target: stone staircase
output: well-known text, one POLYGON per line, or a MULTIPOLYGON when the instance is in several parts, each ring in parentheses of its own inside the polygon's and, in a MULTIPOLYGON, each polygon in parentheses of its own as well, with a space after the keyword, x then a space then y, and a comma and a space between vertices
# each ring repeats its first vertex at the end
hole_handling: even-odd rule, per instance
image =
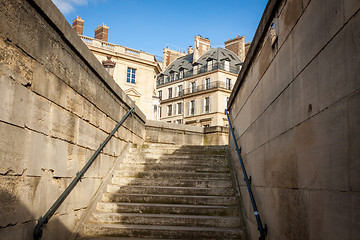
POLYGON ((136 148, 132 148, 123 163, 113 176, 112 181, 102 195, 102 198, 78 235, 78 239, 201 239, 244 239, 244 235, 239 210, 226 155, 226 147, 220 146, 181 146, 161 144, 148 144, 136 148))

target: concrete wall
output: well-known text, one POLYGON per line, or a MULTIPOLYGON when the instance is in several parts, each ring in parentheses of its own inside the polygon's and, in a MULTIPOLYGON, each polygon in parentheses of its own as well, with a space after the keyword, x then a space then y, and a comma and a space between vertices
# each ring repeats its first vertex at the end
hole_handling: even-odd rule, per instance
MULTIPOLYGON (((325 2, 321 0, 299 0, 275 1, 271 0, 268 4, 259 26, 229 102, 229 107, 239 146, 242 146, 242 154, 249 174, 252 178, 252 185, 262 220, 269 227, 268 239, 274 240, 285 239, 312 239, 343 240, 358 239, 360 234, 360 163, 360 79, 359 75, 360 65, 360 0, 330 0, 325 2), (277 42, 271 47, 268 35, 268 28, 274 17, 278 18, 279 33, 277 42)), ((258 233, 255 219, 234 149, 234 144, 231 138, 232 156, 239 175, 242 196, 245 207, 247 222, 251 235, 251 239, 258 239, 258 233)))
MULTIPOLYGON (((32 232, 38 218, 45 213, 114 127, 134 103, 127 97, 77 35, 51 1, 39 0, 3 0, 0 5, 0 160, 0 239, 32 239, 32 232)), ((44 229, 43 239, 66 239, 84 212, 90 201, 117 157, 128 143, 143 144, 145 133, 145 116, 137 108, 112 139, 82 180, 68 197, 44 229)))
POLYGON ((180 145, 228 145, 228 128, 226 127, 217 126, 205 128, 196 126, 185 125, 179 124, 169 123, 162 121, 155 121, 147 120, 146 125, 146 132, 145 141, 149 143, 160 143, 180 145))

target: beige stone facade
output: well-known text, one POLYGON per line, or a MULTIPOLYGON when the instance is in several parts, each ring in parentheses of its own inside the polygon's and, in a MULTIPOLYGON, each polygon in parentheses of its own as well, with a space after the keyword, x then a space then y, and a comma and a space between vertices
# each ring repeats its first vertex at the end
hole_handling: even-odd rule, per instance
POLYGON ((158 94, 161 100, 161 120, 168 122, 196 126, 208 127, 213 126, 228 126, 227 120, 224 111, 234 83, 236 81, 237 75, 241 67, 241 62, 237 56, 232 52, 228 50, 219 48, 210 48, 210 40, 195 36, 194 52, 179 58, 171 64, 163 73, 158 76, 157 88, 158 94))
MULTIPOLYGON (((81 35, 80 37, 100 62, 105 61, 109 56, 114 64, 115 62, 115 68, 113 69, 111 74, 116 82, 124 91, 139 107, 146 116, 147 119, 154 120, 159 120, 160 115, 159 110, 160 103, 159 99, 156 95, 156 77, 161 71, 162 63, 157 61, 156 57, 152 54, 107 42, 108 27, 103 24, 95 30, 95 38, 86 37, 81 35)), ((78 19, 74 19, 73 26, 77 26, 78 19)))

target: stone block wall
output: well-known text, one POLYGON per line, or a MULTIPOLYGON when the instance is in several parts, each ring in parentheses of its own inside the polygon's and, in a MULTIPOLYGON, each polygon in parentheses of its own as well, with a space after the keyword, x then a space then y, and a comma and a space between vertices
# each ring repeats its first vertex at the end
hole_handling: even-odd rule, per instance
MULTIPOLYGON (((0 5, 0 210, 0 239, 32 239, 32 231, 39 217, 45 213, 116 125, 131 107, 136 107, 118 86, 84 44, 51 1, 43 0, 3 0, 0 5)), ((142 144, 145 136, 145 115, 136 108, 135 112, 130 116, 105 148, 82 180, 68 197, 44 229, 43 239, 67 239, 89 204, 92 198, 115 161, 128 143, 142 144)))
MULTIPOLYGON (((359 162, 360 156, 360 43, 360 2, 355 0, 330 0, 325 2, 320 0, 270 0, 267 6, 236 84, 229 103, 230 114, 248 173, 252 178, 252 187, 263 222, 268 226, 268 240, 286 239, 333 239, 356 240, 360 234, 360 166, 359 162), (273 46, 269 40, 268 30, 275 17, 277 18, 278 38, 273 46)), ((242 196, 251 239, 258 239, 257 225, 242 175, 232 139, 230 139, 233 160, 238 172, 242 196)))

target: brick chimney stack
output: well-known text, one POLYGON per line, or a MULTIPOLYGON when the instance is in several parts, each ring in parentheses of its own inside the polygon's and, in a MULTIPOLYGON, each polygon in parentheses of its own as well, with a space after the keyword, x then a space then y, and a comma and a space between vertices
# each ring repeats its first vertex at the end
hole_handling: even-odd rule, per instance
POLYGON ((241 62, 244 62, 245 58, 245 37, 243 36, 238 35, 233 39, 228 39, 228 41, 224 42, 225 44, 225 49, 229 50, 233 52, 240 58, 241 62))
POLYGON ((191 46, 189 46, 187 50, 188 52, 188 54, 190 54, 194 52, 193 47, 191 46))
POLYGON ((193 60, 194 62, 198 60, 201 56, 201 55, 210 50, 210 41, 208 38, 204 38, 199 35, 194 37, 194 51, 193 60))
POLYGON ((109 27, 107 26, 104 23, 96 29, 95 30, 95 39, 100 39, 98 40, 106 41, 107 43, 108 37, 108 31, 109 27))
POLYGON ((83 30, 84 20, 80 18, 77 15, 77 18, 72 21, 72 27, 78 35, 83 35, 83 30))

